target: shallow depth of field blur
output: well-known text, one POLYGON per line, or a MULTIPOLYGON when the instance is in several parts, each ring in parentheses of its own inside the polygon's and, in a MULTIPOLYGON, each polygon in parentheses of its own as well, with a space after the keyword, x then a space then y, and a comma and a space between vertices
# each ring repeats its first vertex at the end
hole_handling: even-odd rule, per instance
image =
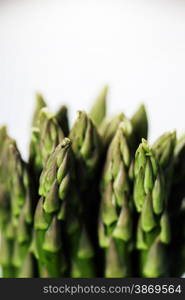
POLYGON ((27 156, 28 135, 31 115, 34 103, 34 94, 36 90, 42 92, 52 109, 58 107, 60 103, 68 104, 70 109, 70 118, 74 121, 76 109, 88 109, 102 86, 106 84, 110 84, 109 102, 109 114, 123 111, 129 116, 141 101, 146 104, 151 123, 150 137, 152 141, 163 132, 167 130, 178 129, 179 134, 185 131, 184 115, 185 111, 185 90, 184 86, 185 70, 185 2, 181 0, 152 0, 148 1, 140 0, 94 0, 90 1, 86 0, 0 0, 0 123, 6 123, 9 128, 10 134, 18 140, 18 145, 26 158, 27 156))

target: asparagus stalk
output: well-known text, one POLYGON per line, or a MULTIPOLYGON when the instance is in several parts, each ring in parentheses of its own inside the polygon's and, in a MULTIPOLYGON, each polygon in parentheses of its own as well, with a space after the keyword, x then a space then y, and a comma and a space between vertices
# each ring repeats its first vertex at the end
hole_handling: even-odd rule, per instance
POLYGON ((139 107, 132 117, 131 120, 133 127, 133 129, 135 137, 135 147, 137 148, 142 138, 147 139, 148 135, 148 120, 146 110, 144 105, 143 104, 139 106, 139 107))
POLYGON ((62 105, 57 112, 55 116, 58 123, 63 132, 65 137, 67 137, 69 134, 69 126, 68 115, 68 111, 66 106, 62 105))
POLYGON ((32 245, 32 249, 39 262, 40 277, 59 277, 62 275, 64 260, 62 257, 62 247, 61 224, 58 218, 60 210, 64 207, 66 199, 66 194, 69 187, 70 179, 70 169, 68 169, 69 159, 68 151, 70 143, 68 139, 64 139, 63 143, 59 144, 57 148, 51 154, 46 162, 42 173, 40 179, 39 193, 41 197, 37 205, 34 220, 34 239, 32 245))
POLYGON ((47 107, 47 105, 43 97, 40 93, 36 93, 36 102, 34 111, 32 119, 32 127, 36 127, 38 126, 38 122, 40 111, 42 108, 47 107))
POLYGON ((152 254, 155 253, 156 245, 158 245, 156 238, 157 239, 159 232, 159 221, 157 221, 157 216, 161 214, 163 210, 164 202, 164 191, 163 182, 164 180, 154 155, 152 151, 149 147, 145 139, 143 139, 136 152, 135 159, 134 174, 135 172, 134 195, 134 200, 136 209, 139 214, 136 243, 136 247, 140 250, 140 270, 141 276, 148 277, 157 277, 162 275, 167 269, 163 270, 162 266, 161 256, 159 256, 159 266, 155 264, 151 258, 152 254), (151 254, 150 250, 152 245, 154 245, 154 249, 151 254), (149 261, 154 264, 151 266, 149 265, 149 261), (157 195, 153 199, 152 195, 157 195))
POLYGON ((10 200, 8 192, 4 188, 1 184, 0 189, 0 263, 2 267, 2 276, 6 278, 13 277, 15 276, 15 271, 14 267, 12 263, 12 258, 11 260, 13 249, 13 236, 9 234, 7 235, 7 229, 9 224, 10 214, 10 200))
MULTIPOLYGON (((97 226, 98 209, 99 203, 99 198, 97 194, 97 178, 99 170, 99 163, 101 152, 101 140, 96 128, 91 120, 85 112, 80 111, 78 114, 77 119, 75 123, 72 128, 69 136, 72 142, 72 148, 74 155, 76 163, 77 185, 78 183, 82 205, 82 217, 84 221, 83 226, 86 232, 83 236, 88 238, 94 246, 94 249, 88 250, 92 257, 93 252, 98 253, 97 226), (88 217, 92 214, 92 218, 88 217)), ((92 268, 92 274, 94 274, 94 268, 92 268)), ((91 248, 90 243, 88 248, 91 248)))
MULTIPOLYGON (((35 120, 34 124, 35 126, 32 131, 32 138, 30 148, 30 161, 29 159, 30 173, 34 175, 34 179, 32 183, 35 188, 35 198, 36 200, 34 204, 33 211, 34 213, 36 204, 38 199, 39 177, 44 166, 49 156, 54 150, 59 143, 64 139, 64 135, 62 130, 58 123, 57 119, 54 115, 50 113, 46 107, 41 107, 41 105, 37 104, 34 120, 35 120)), ((35 258, 39 259, 36 251, 33 251, 35 258)), ((32 248, 33 248, 34 241, 36 234, 33 235, 32 248)), ((52 228, 56 226, 57 222, 54 222, 52 228)), ((38 203, 37 208, 40 204, 41 198, 38 203)), ((40 267, 40 273, 43 268, 40 267)), ((40 234, 39 238, 43 235, 40 234)), ((38 265, 41 265, 40 261, 38 265)), ((43 276, 44 271, 43 270, 42 275, 43 276)), ((47 271, 45 275, 47 275, 47 271)), ((59 119, 59 114, 58 117, 59 119)))
MULTIPOLYGON (((12 215, 11 217, 12 223, 16 237, 14 240, 14 248, 12 256, 12 262, 17 271, 16 277, 20 276, 19 272, 25 259, 28 254, 31 240, 32 226, 32 214, 33 204, 30 189, 30 180, 27 166, 22 159, 18 150, 15 145, 10 145, 9 149, 10 153, 9 159, 11 176, 10 185, 11 193, 10 191, 11 203, 11 207, 12 215)), ((21 273, 26 277, 30 276, 32 277, 36 274, 34 269, 32 274, 21 273)))
POLYGON ((91 110, 89 115, 92 120, 97 127, 101 125, 106 116, 106 102, 108 90, 108 86, 105 86, 100 93, 97 98, 91 110))
POLYGON ((55 148, 62 140, 64 138, 64 134, 58 122, 56 117, 48 111, 47 107, 44 106, 44 104, 39 97, 37 99, 37 103, 33 119, 33 123, 34 127, 32 129, 32 133, 30 147, 30 153, 29 162, 30 170, 34 177, 36 178, 34 182, 35 186, 38 181, 40 175, 45 162, 47 158, 55 148))
POLYGON ((11 172, 9 172, 9 151, 8 151, 10 143, 14 143, 14 141, 8 137, 6 127, 0 127, 0 176, 1 180, 0 189, 0 262, 2 269, 3 277, 14 277, 16 272, 16 271, 12 263, 12 258, 14 238, 14 232, 11 220, 12 216, 11 207, 11 202, 10 191, 9 178, 11 178, 11 172))
POLYGON ((106 151, 114 136, 118 128, 120 123, 124 121, 126 118, 124 114, 123 113, 119 113, 121 114, 116 115, 113 119, 108 121, 105 118, 103 121, 100 127, 99 126, 99 131, 100 135, 102 138, 103 147, 104 151, 106 151))
POLYGON ((69 136, 72 141, 72 148, 76 158, 77 164, 77 168, 79 175, 80 173, 79 179, 82 184, 82 188, 86 186, 87 182, 93 177, 99 161, 99 156, 101 148, 100 138, 96 129, 92 122, 85 112, 79 110, 76 121, 72 128, 69 136))
POLYGON ((173 174, 174 164, 174 151, 176 143, 176 132, 168 133, 166 133, 159 137, 152 147, 152 148, 157 159, 163 171, 165 177, 166 187, 165 185, 166 197, 167 200, 171 189, 171 183, 173 174))
MULTIPOLYGON (((159 277, 167 275, 168 267, 166 251, 167 246, 170 242, 170 223, 169 221, 167 200, 165 196, 165 190, 167 186, 164 175, 164 165, 162 163, 159 158, 160 157, 159 152, 155 151, 155 144, 153 150, 148 146, 147 142, 143 139, 136 152, 135 161, 135 171, 134 200, 136 208, 139 214, 139 218, 137 232, 137 244, 136 242, 137 249, 141 250, 140 254, 140 271, 142 276, 149 277, 159 277)), ((174 146, 174 135, 167 135, 170 141, 174 146)), ((165 154, 167 159, 171 154, 171 147, 169 152, 165 154)), ((165 167, 167 167, 166 163, 165 167)))
POLYGON ((103 172, 101 188, 101 192, 102 198, 99 221, 99 242, 101 247, 105 249, 105 277, 126 277, 131 274, 130 263, 130 253, 132 241, 132 209, 131 188, 131 184, 129 176, 129 170, 132 160, 132 156, 130 150, 131 145, 129 139, 132 131, 130 122, 128 120, 127 123, 121 122, 115 136, 112 141, 109 147, 103 172))
MULTIPOLYGON (((2 173, 6 174, 4 185, 1 190, 2 194, 1 201, 3 210, 1 210, 3 214, 4 218, 2 220, 3 234, 6 241, 7 255, 6 253, 2 254, 2 259, 8 262, 9 260, 9 265, 13 265, 12 270, 14 269, 14 272, 8 276, 14 276, 16 270, 16 276, 18 276, 19 268, 21 265, 27 252, 29 244, 30 236, 28 229, 30 223, 28 207, 26 198, 29 192, 29 177, 26 165, 22 159, 20 154, 17 148, 15 141, 10 138, 6 135, 1 150, 1 172, 2 173), (23 215, 25 212, 27 219, 23 222, 23 215)), ((1 178, 3 178, 2 174, 1 175, 1 178)), ((28 201, 31 202, 30 198, 28 201)))
MULTIPOLYGON (((180 221, 181 217, 181 211, 177 201, 178 196, 175 196, 176 200, 176 207, 174 211, 172 208, 171 202, 174 187, 173 187, 172 183, 176 181, 173 178, 178 175, 174 173, 175 171, 175 166, 177 159, 178 153, 175 154, 175 147, 182 150, 182 148, 176 147, 176 132, 168 133, 161 135, 153 145, 153 149, 165 176, 165 204, 166 208, 165 211, 165 215, 167 215, 170 229, 171 233, 171 243, 168 245, 166 253, 167 260, 166 264, 168 265, 168 274, 170 274, 172 265, 170 257, 170 249, 172 249, 171 244, 175 242, 178 246, 178 229, 175 230, 174 217, 178 211, 179 217, 179 225, 180 223, 183 225, 183 221, 180 221)), ((174 244, 173 252, 176 246, 174 244)), ((176 247, 176 253, 178 251, 176 247)), ((183 241, 183 236, 181 240, 183 241)), ((180 247, 177 248, 180 249, 180 247)), ((182 203, 182 198, 181 201, 182 203)))
MULTIPOLYGON (((34 226, 35 230, 34 235, 35 239, 35 243, 33 250, 38 258, 40 266, 40 276, 45 277, 58 277, 72 274, 74 277, 74 267, 77 271, 77 263, 83 262, 83 267, 85 268, 85 261, 89 261, 84 257, 79 257, 78 248, 82 235, 80 230, 79 215, 80 206, 78 202, 78 197, 73 182, 74 178, 73 162, 72 153, 70 149, 71 144, 70 139, 66 138, 58 145, 54 151, 49 157, 40 178, 40 185, 39 192, 41 196, 36 209, 34 226), (66 260, 68 264, 66 267, 66 260)), ((80 274, 86 274, 86 269, 85 269, 80 270, 80 274)))

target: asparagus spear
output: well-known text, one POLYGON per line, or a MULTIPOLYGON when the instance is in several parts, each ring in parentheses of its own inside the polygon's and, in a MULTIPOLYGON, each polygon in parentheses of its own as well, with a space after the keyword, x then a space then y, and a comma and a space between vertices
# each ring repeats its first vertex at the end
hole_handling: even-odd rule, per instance
POLYGON ((89 115, 92 120, 97 127, 101 125, 106 116, 106 101, 108 90, 108 86, 105 86, 100 93, 97 98, 91 110, 89 115))
MULTIPOLYGON (((74 154, 76 165, 77 183, 79 187, 80 195, 82 203, 82 217, 84 221, 84 225, 86 232, 83 237, 89 237, 89 238, 94 246, 95 253, 98 253, 98 249, 97 230, 97 219, 98 213, 99 199, 97 191, 97 181, 99 169, 99 164, 101 152, 101 140, 96 128, 91 120, 85 112, 80 111, 78 114, 77 119, 75 123, 72 128, 69 136, 72 142, 72 149, 74 154), (93 217, 89 218, 90 214, 93 217)), ((92 248, 90 252, 92 257, 93 249, 92 248)), ((94 272, 92 269, 92 274, 94 272)))
MULTIPOLYGON (((147 138, 148 134, 148 120, 146 110, 144 105, 142 104, 135 113, 130 120, 132 124, 133 129, 132 148, 133 153, 137 148, 142 138, 147 138)), ((103 142, 104 148, 105 150, 110 143, 115 134, 118 127, 120 123, 127 119, 125 115, 123 113, 119 113, 121 114, 116 115, 113 119, 109 121, 105 118, 103 120, 101 124, 100 123, 99 132, 102 137, 103 137, 103 142)))
POLYGON ((156 157, 164 173, 166 184, 165 188, 166 192, 166 197, 168 200, 168 196, 170 191, 172 178, 173 174, 174 164, 174 151, 176 143, 176 132, 168 133, 166 133, 159 137, 152 147, 156 157))
MULTIPOLYGON (((141 250, 140 261, 141 275, 147 277, 158 277, 166 275, 168 271, 168 265, 165 260, 166 256, 166 246, 170 241, 170 225, 169 221, 167 200, 165 196, 165 190, 167 186, 165 182, 164 171, 162 161, 159 160, 160 155, 155 150, 155 144, 153 150, 148 146, 147 142, 143 139, 136 152, 135 161, 135 171, 134 199, 137 210, 139 214, 139 218, 137 232, 137 248, 141 250)), ((172 135, 167 136, 174 145, 174 136, 172 135)), ((172 155, 170 151, 166 153, 166 157, 172 155)))
MULTIPOLYGON (((27 171, 27 167, 22 159, 20 154, 17 148, 15 141, 10 138, 6 135, 1 150, 1 178, 3 178, 3 174, 7 174, 4 181, 4 187, 1 188, 2 195, 1 199, 2 203, 3 213, 4 219, 2 224, 3 228, 4 241, 6 240, 7 255, 3 257, 5 254, 2 254, 2 259, 7 261, 13 270, 14 266, 14 272, 8 276, 14 276, 16 269, 16 276, 18 276, 19 268, 23 261, 27 251, 30 235, 26 230, 28 225, 23 223, 22 216, 25 209, 22 208, 27 206, 27 217, 28 215, 28 205, 26 205, 26 196, 29 190, 29 177, 27 171), (5 258, 8 254, 9 258, 5 258)), ((31 221, 27 218, 26 223, 31 221)))
MULTIPOLYGON (((165 213, 168 217, 169 226, 171 229, 171 241, 166 252, 167 261, 166 263, 168 266, 168 275, 171 272, 173 263, 170 260, 170 249, 172 249, 171 245, 173 244, 173 251, 178 252, 178 248, 180 250, 179 244, 179 240, 183 241, 183 237, 178 238, 178 228, 175 229, 177 220, 177 218, 174 224, 174 221, 178 214, 179 216, 179 225, 181 223, 183 226, 183 221, 180 221, 181 217, 181 212, 180 203, 182 203, 182 198, 179 202, 178 198, 181 193, 177 192, 175 196, 176 200, 174 205, 172 201, 174 187, 173 182, 176 181, 175 177, 178 177, 178 174, 181 168, 178 168, 178 173, 175 172, 178 154, 180 154, 183 147, 182 141, 176 148, 176 132, 171 132, 173 133, 168 133, 164 134, 154 143, 153 148, 156 156, 163 171, 165 178, 165 197, 166 209, 165 213), (175 249, 176 246, 176 251, 175 249)), ((183 216, 183 211, 182 214, 183 216)))
POLYGON ((45 161, 49 155, 62 140, 64 138, 64 134, 55 116, 56 115, 51 114, 45 106, 40 104, 40 100, 36 100, 38 101, 35 111, 33 119, 33 123, 34 127, 32 129, 32 133, 30 147, 30 153, 29 164, 31 172, 36 179, 35 184, 37 183, 39 177, 45 162, 45 161))
POLYGON ((107 149, 118 128, 120 123, 124 121, 126 118, 124 114, 123 113, 119 113, 121 114, 116 115, 113 119, 108 121, 105 118, 103 121, 100 127, 99 126, 99 131, 100 135, 102 138, 103 148, 105 152, 107 149))
POLYGON ((2 276, 6 278, 15 276, 15 270, 12 264, 12 258, 11 260, 13 249, 13 236, 9 234, 7 235, 7 229, 9 224, 10 214, 10 200, 9 195, 7 189, 6 191, 2 185, 0 187, 0 263, 2 267, 2 276))
MULTIPOLYGON (((46 163, 40 178, 40 185, 39 192, 41 196, 36 209, 34 226, 35 230, 34 235, 36 244, 34 245, 33 250, 39 261, 40 267, 40 276, 57 277, 69 275, 70 269, 74 277, 74 267, 77 271, 77 265, 74 264, 82 261, 85 268, 85 260, 88 268, 88 260, 85 258, 78 257, 78 245, 82 236, 80 228, 79 217, 79 210, 80 206, 78 202, 78 197, 73 185, 74 175, 72 154, 70 149, 71 143, 69 139, 65 138, 56 148, 49 157, 46 163), (69 264, 66 267, 66 259, 69 264), (66 244, 67 246, 68 255, 66 252, 66 244)), ((86 269, 79 270, 81 275, 86 274, 86 269)))
POLYGON ((13 228, 11 220, 11 202, 10 191, 9 178, 11 178, 11 174, 9 171, 9 151, 8 151, 10 143, 15 142, 8 137, 6 127, 0 127, 0 176, 1 180, 0 189, 0 239, 1 237, 0 246, 0 264, 2 265, 2 269, 3 277, 15 277, 15 271, 12 261, 13 244, 14 236, 13 228))
POLYGON ((63 132, 65 137, 67 137, 69 134, 69 128, 68 115, 68 111, 66 106, 62 105, 58 111, 57 112, 55 116, 57 121, 58 121, 58 123, 63 132))
POLYGON ((40 276, 43 277, 59 277, 63 274, 63 269, 64 259, 62 262, 62 247, 61 224, 57 217, 61 209, 64 207, 66 199, 66 194, 69 187, 70 179, 70 169, 68 169, 69 159, 68 151, 70 143, 68 139, 64 139, 62 144, 61 142, 48 158, 46 162, 42 173, 40 179, 39 193, 41 197, 37 205, 34 220, 34 238, 32 246, 32 249, 39 262, 40 276))
POLYGON ((99 242, 101 247, 105 249, 105 277, 126 277, 130 275, 130 253, 132 238, 132 214, 131 183, 129 177, 129 169, 131 165, 132 157, 130 151, 130 143, 131 125, 129 121, 129 126, 125 126, 124 122, 120 123, 119 127, 109 147, 104 168, 101 187, 101 192, 102 198, 99 221, 99 242))
MULTIPOLYGON (((36 200, 34 204, 33 211, 34 213, 35 208, 38 198, 39 178, 42 170, 49 156, 54 150, 59 143, 63 140, 64 136, 63 132, 57 120, 57 116, 61 120, 61 114, 56 116, 50 113, 46 107, 46 105, 40 105, 40 102, 38 98, 38 103, 35 112, 33 125, 35 125, 32 130, 32 138, 30 148, 30 158, 29 160, 30 172, 33 176, 34 180, 33 180, 32 184, 35 190, 34 197, 36 200)), ((32 246, 34 243, 35 234, 33 237, 32 246)), ((37 254, 34 252, 36 258, 38 258, 37 254)), ((42 104, 44 103, 41 101, 42 104)), ((39 202, 40 203, 41 199, 39 202)))
MULTIPOLYGON (((11 176, 10 185, 11 190, 10 194, 11 200, 11 209, 12 213, 11 220, 14 230, 16 237, 14 240, 14 248, 12 258, 12 262, 17 270, 17 277, 19 277, 19 272, 22 265, 25 259, 28 254, 31 240, 32 224, 32 214, 33 204, 30 189, 30 180, 27 166, 24 161, 23 161, 19 152, 15 145, 10 145, 9 152, 10 150, 9 160, 11 176)), ((30 274, 22 273, 22 277, 24 274, 27 278, 30 274)), ((32 278, 35 274, 33 269, 31 276, 32 278)))
POLYGON ((39 122, 40 112, 42 108, 47 107, 46 103, 44 100, 42 95, 38 93, 37 95, 36 93, 36 101, 35 108, 32 119, 32 126, 31 139, 29 147, 29 162, 28 164, 30 172, 32 175, 33 181, 33 185, 35 185, 35 194, 37 194, 37 184, 42 168, 42 159, 40 151, 40 137, 39 122))
POLYGON ((133 129, 135 137, 135 147, 137 148, 142 138, 147 139, 148 135, 148 120, 146 110, 144 105, 143 104, 139 106, 139 107, 135 113, 132 117, 131 120, 133 127, 133 129))
MULTIPOLYGON (((137 232, 136 247, 140 250, 140 272, 142 276, 149 277, 157 277, 162 275, 167 270, 159 270, 158 266, 154 262, 154 265, 148 267, 149 255, 149 251, 154 243, 159 233, 157 215, 160 215, 162 213, 164 204, 164 191, 163 182, 164 180, 154 155, 152 151, 147 144, 146 140, 142 139, 142 142, 139 146, 136 152, 135 159, 134 174, 135 172, 134 195, 134 200, 137 212, 139 213, 139 217, 138 221, 137 232), (154 194, 158 195, 153 198, 152 195, 154 194)), ((159 259, 162 257, 160 255, 159 259)), ((151 253, 155 253, 154 251, 151 253)), ((152 265, 152 261, 150 260, 152 265)))
POLYGON ((84 187, 87 183, 93 176, 98 164, 100 151, 101 149, 100 138, 96 129, 92 122, 85 112, 79 110, 76 121, 72 128, 69 136, 72 141, 72 148, 75 155, 77 161, 78 173, 80 174, 79 179, 84 187))
POLYGON ((40 111, 43 108, 47 106, 47 105, 43 97, 40 93, 36 93, 36 103, 35 108, 32 119, 32 127, 36 127, 38 126, 38 122, 40 111))

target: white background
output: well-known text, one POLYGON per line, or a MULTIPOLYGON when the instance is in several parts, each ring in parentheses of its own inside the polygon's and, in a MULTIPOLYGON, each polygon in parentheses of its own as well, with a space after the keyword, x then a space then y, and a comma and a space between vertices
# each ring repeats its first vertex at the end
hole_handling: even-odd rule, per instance
POLYGON ((88 109, 102 85, 108 83, 111 88, 109 96, 109 113, 124 111, 130 116, 140 102, 145 102, 148 110, 151 123, 150 133, 151 141, 166 130, 177 128, 179 133, 185 132, 185 0, 100 0, 94 1, 78 0, 0 0, 0 123, 6 123, 9 127, 10 134, 18 140, 18 144, 26 158, 31 113, 33 109, 34 99, 34 92, 39 89, 44 95, 53 110, 62 103, 67 103, 70 108, 70 118, 74 120, 76 109, 88 109))

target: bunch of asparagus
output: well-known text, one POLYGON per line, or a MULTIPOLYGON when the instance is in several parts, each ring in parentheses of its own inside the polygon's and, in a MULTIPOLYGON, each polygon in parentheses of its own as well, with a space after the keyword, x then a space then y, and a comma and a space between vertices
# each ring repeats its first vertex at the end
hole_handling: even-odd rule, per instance
POLYGON ((175 131, 164 133, 152 146, 147 142, 148 132, 148 121, 145 108, 142 104, 129 120, 122 112, 111 119, 107 118, 107 96, 108 88, 104 87, 89 113, 79 111, 75 122, 70 130, 68 119, 68 110, 64 105, 54 114, 50 112, 41 94, 36 94, 36 105, 32 121, 31 137, 28 163, 23 160, 15 141, 8 134, 6 127, 0 127, 0 263, 3 277, 80 277, 84 278, 93 277, 147 277, 182 276, 185 270, 185 135, 177 140, 175 131))

